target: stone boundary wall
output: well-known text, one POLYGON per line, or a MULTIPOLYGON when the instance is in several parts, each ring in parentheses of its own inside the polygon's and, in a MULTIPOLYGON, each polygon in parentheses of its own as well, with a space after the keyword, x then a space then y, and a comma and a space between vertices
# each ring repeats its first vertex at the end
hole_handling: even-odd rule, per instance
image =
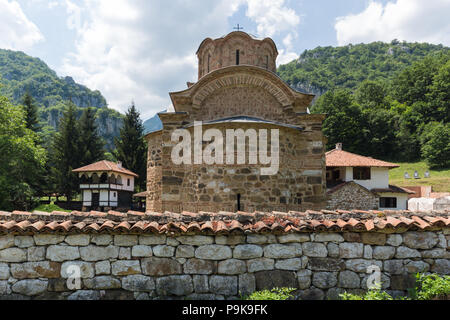
POLYGON ((336 299, 342 291, 361 293, 367 288, 367 267, 374 265, 380 267, 384 290, 395 295, 406 295, 406 290, 414 285, 414 274, 418 272, 430 272, 450 275, 450 228, 444 227, 433 231, 409 231, 401 233, 361 232, 312 232, 251 234, 205 235, 198 233, 175 235, 152 234, 148 235, 99 233, 75 234, 36 233, 27 235, 11 234, 0 235, 0 299, 90 299, 234 299, 257 290, 274 287, 295 287, 297 299, 336 299), (71 265, 79 266, 81 273, 81 290, 68 290, 67 283, 71 265))

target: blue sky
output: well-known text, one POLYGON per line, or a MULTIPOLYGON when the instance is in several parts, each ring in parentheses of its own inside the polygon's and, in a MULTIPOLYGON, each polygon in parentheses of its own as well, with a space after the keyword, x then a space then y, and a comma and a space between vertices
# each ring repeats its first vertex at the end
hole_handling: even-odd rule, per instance
POLYGON ((70 75, 78 82, 101 91, 112 108, 124 112, 133 99, 145 120, 170 104, 168 92, 186 89, 186 81, 196 81, 197 69, 195 51, 202 40, 207 37, 215 38, 231 32, 238 22, 245 31, 261 37, 270 36, 276 43, 280 53, 277 64, 285 63, 294 59, 306 49, 312 49, 318 46, 334 46, 352 43, 368 43, 374 41, 390 41, 394 39, 450 45, 450 0, 170 0, 0 0, 0 48, 19 50, 43 60, 61 76, 70 75))

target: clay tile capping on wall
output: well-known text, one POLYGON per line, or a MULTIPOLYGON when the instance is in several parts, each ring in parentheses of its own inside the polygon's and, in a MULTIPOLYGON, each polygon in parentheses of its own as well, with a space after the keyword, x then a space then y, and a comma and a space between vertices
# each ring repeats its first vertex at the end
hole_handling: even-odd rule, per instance
POLYGON ((75 212, 68 213, 56 212, 44 214, 39 212, 0 212, 0 233, 32 234, 37 233, 87 233, 91 232, 118 233, 168 233, 172 234, 189 233, 221 234, 240 233, 259 233, 272 232, 279 233, 320 231, 321 232, 340 232, 344 231, 361 232, 403 232, 407 230, 437 230, 450 227, 450 211, 436 211, 420 213, 407 211, 362 211, 358 210, 350 211, 338 210, 334 211, 324 210, 323 211, 289 212, 239 212, 235 213, 229 212, 210 213, 206 212, 195 213, 187 212, 180 214, 171 212, 159 213, 150 212, 144 213, 133 212, 123 213, 112 211, 107 213, 92 211, 87 213, 75 212))

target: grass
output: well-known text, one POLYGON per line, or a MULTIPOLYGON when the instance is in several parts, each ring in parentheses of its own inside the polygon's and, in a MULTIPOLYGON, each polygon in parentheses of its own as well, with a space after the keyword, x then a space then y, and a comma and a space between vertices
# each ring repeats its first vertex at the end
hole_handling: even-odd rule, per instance
POLYGON ((33 211, 37 211, 50 212, 56 211, 71 212, 71 210, 67 210, 63 209, 56 205, 52 203, 53 204, 49 204, 41 205, 35 208, 33 211))
POLYGON ((396 163, 401 166, 399 168, 391 169, 389 173, 389 183, 393 185, 402 186, 418 186, 422 185, 426 186, 432 185, 432 192, 450 192, 450 169, 443 169, 431 170, 425 162, 416 162, 414 163, 396 163), (414 179, 414 171, 417 170, 421 179, 414 179), (427 169, 430 173, 430 178, 424 178, 424 174, 427 169), (404 179, 404 172, 408 172, 411 178, 412 179, 404 179))

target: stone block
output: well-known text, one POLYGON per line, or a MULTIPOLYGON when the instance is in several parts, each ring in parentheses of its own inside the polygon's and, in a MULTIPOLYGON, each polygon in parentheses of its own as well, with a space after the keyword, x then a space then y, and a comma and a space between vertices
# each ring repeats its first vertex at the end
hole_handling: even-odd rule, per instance
POLYGON ((327 244, 327 246, 328 256, 334 258, 338 258, 339 256, 339 245, 331 242, 327 244))
POLYGON ((193 292, 193 285, 191 276, 187 275, 171 275, 173 276, 161 277, 156 279, 156 291, 159 296, 168 296, 172 295, 179 296, 184 296, 189 294, 193 292))
POLYGON ((10 269, 8 265, 9 264, 4 263, 0 263, 0 280, 8 280, 9 278, 10 273, 10 269))
POLYGON ((404 271, 403 264, 403 260, 385 260, 383 264, 383 270, 388 273, 392 275, 402 274, 404 271))
POLYGON ((247 236, 241 235, 221 236, 220 235, 215 237, 215 243, 221 245, 229 245, 233 246, 238 244, 242 244, 245 243, 246 237, 247 236))
POLYGON ((195 250, 195 257, 200 259, 211 260, 223 260, 227 259, 232 258, 232 253, 231 249, 227 246, 209 244, 211 245, 203 245, 199 247, 195 250))
POLYGON ((109 275, 111 272, 111 265, 109 261, 107 260, 103 261, 100 261, 96 263, 95 264, 95 271, 96 275, 109 275))
POLYGON ((247 243, 252 244, 257 244, 276 243, 277 241, 277 239, 275 235, 267 235, 255 234, 251 234, 247 236, 247 243))
POLYGON ((302 248, 303 252, 304 255, 310 257, 327 257, 328 254, 326 246, 322 243, 319 243, 307 242, 302 244, 302 248))
POLYGON ((122 260, 114 262, 111 265, 112 274, 115 275, 123 276, 139 274, 141 273, 141 269, 139 260, 122 260))
POLYGON ((197 293, 208 293, 209 291, 209 277, 206 275, 194 275, 193 278, 194 291, 197 293))
POLYGON ((38 234, 33 236, 36 245, 52 245, 60 243, 64 241, 65 237, 64 235, 50 234, 38 234))
POLYGON ((132 257, 148 257, 152 256, 152 250, 151 246, 143 245, 137 245, 132 247, 132 253, 131 251, 132 257))
POLYGON ((429 249, 433 248, 437 244, 439 240, 437 234, 436 234, 432 232, 416 232, 410 231, 412 232, 406 232, 403 236, 403 242, 407 247, 415 249, 429 249))
POLYGON ((247 261, 247 266, 248 272, 252 273, 254 272, 266 270, 273 270, 274 268, 274 259, 264 258, 260 258, 256 259, 252 259, 247 261))
POLYGON ((364 249, 364 245, 361 243, 341 243, 339 244, 340 256, 342 258, 349 258, 347 259, 356 258, 362 258, 364 249))
POLYGON ((155 281, 151 277, 140 275, 129 275, 127 276, 122 278, 122 287, 123 289, 135 292, 149 292, 155 289, 155 281))
POLYGON ((112 244, 113 239, 112 235, 106 234, 98 234, 96 235, 92 235, 92 237, 91 242, 96 245, 101 246, 107 246, 112 244))
POLYGON ((142 245, 154 245, 165 244, 166 242, 166 236, 164 235, 140 235, 139 238, 139 244, 142 245))
POLYGON ((312 271, 307 269, 303 270, 299 270, 297 273, 297 278, 300 290, 301 289, 306 289, 310 287, 311 285, 311 281, 312 271))
POLYGON ((285 287, 289 287, 298 288, 297 274, 295 272, 282 270, 272 270, 270 271, 260 271, 255 273, 256 287, 257 290, 271 289, 276 287, 280 288, 285 287))
POLYGON ((421 273, 428 272, 430 268, 429 264, 425 263, 427 262, 419 261, 409 261, 411 262, 406 263, 405 267, 407 272, 416 274, 417 273, 421 273))
POLYGON ((72 246, 85 246, 89 245, 90 241, 90 235, 82 234, 78 234, 76 235, 70 235, 66 236, 65 241, 68 244, 72 246))
POLYGON ((318 233, 314 235, 314 241, 317 242, 332 242, 339 243, 344 241, 344 240, 343 236, 337 233, 318 233))
POLYGON ((386 244, 393 246, 400 246, 402 244, 403 240, 402 236, 399 234, 391 234, 387 236, 386 244))
POLYGON ((394 257, 395 253, 395 247, 387 246, 375 246, 373 249, 373 258, 375 259, 382 260, 386 260, 391 259, 394 257))
POLYGON ((434 265, 433 265, 431 270, 432 272, 444 275, 449 275, 450 273, 450 260, 448 259, 436 259, 434 265))
POLYGON ((151 258, 142 259, 142 270, 143 274, 153 276, 161 276, 177 274, 182 274, 182 265, 177 261, 175 259, 167 258, 149 257, 151 258))
POLYGON ((207 260, 192 258, 193 259, 189 259, 184 263, 183 267, 184 273, 189 274, 212 274, 216 272, 217 268, 217 262, 209 260, 207 260))
POLYGON ((189 236, 185 235, 187 236, 181 236, 176 238, 180 243, 190 245, 200 246, 209 245, 214 243, 214 237, 212 236, 207 236, 199 235, 189 236))
POLYGON ((359 288, 360 286, 360 278, 358 274, 352 271, 343 271, 339 273, 339 287, 346 288, 359 288))
POLYGON ((302 253, 301 247, 291 246, 292 245, 275 244, 271 244, 266 246, 265 246, 263 250, 264 252, 264 257, 269 258, 281 259, 292 258, 298 256, 300 256, 302 253))
POLYGON ((414 275, 407 274, 403 274, 401 275, 392 275, 391 278, 391 289, 394 290, 406 290, 415 288, 416 284, 416 280, 414 275))
POLYGON ((372 232, 374 233, 369 232, 365 232, 361 234, 361 237, 362 243, 369 245, 374 245, 383 246, 386 244, 386 240, 387 240, 386 234, 382 233, 378 233, 372 232))
POLYGON ((158 245, 153 247, 153 252, 154 256, 159 257, 173 257, 175 253, 175 247, 170 246, 166 245, 158 245))
POLYGON ((244 245, 239 245, 234 248, 233 253, 233 257, 237 259, 252 259, 262 257, 263 253, 263 249, 260 246, 251 244, 248 244, 244 245))
POLYGON ((47 290, 48 282, 49 281, 44 280, 32 279, 34 280, 26 279, 28 280, 23 280, 19 281, 14 284, 13 284, 11 288, 13 292, 24 295, 29 296, 34 296, 43 293, 47 290))
POLYGON ((189 245, 179 245, 176 250, 175 256, 178 258, 190 258, 194 257, 195 252, 195 248, 193 246, 189 245))
POLYGON ((60 277, 61 269, 61 264, 56 262, 44 261, 39 262, 29 262, 18 264, 11 264, 10 269, 11 274, 14 278, 19 279, 24 279, 47 278, 56 278, 60 277))
POLYGON ((325 296, 325 295, 324 291, 317 288, 312 288, 304 290, 303 290, 299 292, 299 298, 302 300, 323 300, 325 296))
POLYGON ((13 235, 3 235, 5 236, 0 236, 0 250, 9 248, 14 246, 15 244, 15 240, 13 235))
POLYGON ((129 247, 119 247, 119 254, 118 259, 123 260, 130 260, 131 258, 131 248, 129 247))
POLYGON ((85 247, 81 247, 80 250, 81 259, 85 261, 98 261, 118 258, 119 254, 119 248, 115 246, 108 246, 106 247, 90 245, 85 247))
POLYGON ((67 299, 70 300, 99 300, 100 298, 100 293, 99 291, 89 290, 78 290, 70 295, 67 299))
POLYGON ((364 259, 372 259, 373 257, 373 251, 372 246, 368 245, 365 245, 364 247, 364 251, 363 255, 364 259))
POLYGON ((256 282, 255 275, 253 274, 246 273, 244 274, 239 275, 238 279, 239 287, 239 294, 242 295, 248 295, 256 291, 256 282))
POLYGON ((289 270, 296 271, 300 269, 305 267, 303 263, 301 258, 293 258, 289 259, 277 260, 275 264, 275 269, 285 270, 289 270))
POLYGON ((341 235, 343 235, 345 241, 350 242, 362 242, 361 235, 360 233, 350 232, 345 232, 341 235))
POLYGON ((237 276, 227 276, 211 275, 209 281, 210 291, 215 293, 216 294, 220 294, 229 296, 232 295, 237 295, 238 292, 237 287, 238 289, 237 276))
MULTIPOLYGON (((32 236, 15 236, 14 239, 14 243, 16 247, 23 248, 28 248, 34 246, 34 240, 32 236)), ((0 248, 1 250, 1 246, 0 244, 0 248)), ((0 241, 1 243, 1 239, 0 241)))
POLYGON ((337 272, 315 272, 314 274, 313 272, 312 282, 313 286, 324 289, 335 287, 337 283, 337 272))
POLYGON ((227 259, 229 260, 220 261, 218 264, 218 274, 236 275, 245 273, 247 268, 245 262, 240 260, 234 259, 227 259))
POLYGON ((344 260, 340 259, 332 258, 322 258, 310 257, 309 260, 308 268, 315 271, 337 271, 344 270, 345 268, 345 264, 344 260))
POLYGON ((310 237, 310 235, 306 233, 289 233, 291 234, 282 235, 278 236, 278 242, 283 244, 284 243, 298 243, 307 242, 311 240, 310 237))
POLYGON ((86 288, 91 289, 100 290, 113 289, 117 289, 121 288, 121 282, 117 279, 113 277, 109 276, 98 276, 96 277, 82 280, 86 288))
POLYGON ((12 248, 8 248, 6 249, 0 250, 0 262, 22 262, 26 261, 27 257, 27 252, 26 250, 13 247, 12 248))
POLYGON ((123 246, 127 247, 137 245, 138 243, 138 236, 136 235, 115 235, 114 238, 114 245, 119 246, 123 246))
POLYGON ((27 261, 32 262, 37 261, 41 261, 45 259, 46 249, 45 247, 40 246, 38 247, 31 247, 27 248, 27 261))
POLYGON ((350 259, 345 261, 346 269, 356 272, 361 273, 366 273, 369 267, 374 266, 380 267, 380 271, 383 267, 383 263, 380 261, 373 260, 357 259, 350 259))
POLYGON ((47 248, 46 257, 46 258, 52 261, 60 262, 70 260, 75 260, 79 258, 80 258, 80 254, 79 249, 78 247, 69 246, 55 245, 51 245, 47 248))
POLYGON ((419 251, 415 249, 411 249, 407 247, 401 246, 397 248, 397 251, 395 256, 397 259, 412 258, 420 258, 421 256, 420 252, 419 251))
POLYGON ((448 252, 446 249, 436 248, 437 249, 428 250, 424 250, 420 252, 422 257, 425 258, 435 258, 433 259, 440 258, 447 258, 448 260, 448 252))

